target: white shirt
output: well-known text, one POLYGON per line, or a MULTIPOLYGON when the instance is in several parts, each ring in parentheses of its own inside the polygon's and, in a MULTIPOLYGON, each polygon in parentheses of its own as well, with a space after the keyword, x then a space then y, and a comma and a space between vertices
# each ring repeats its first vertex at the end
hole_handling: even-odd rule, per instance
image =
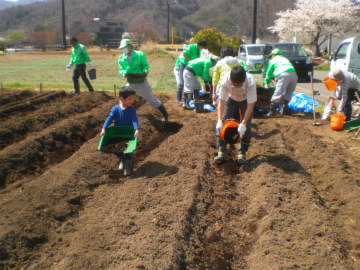
POLYGON ((246 73, 246 78, 242 86, 243 87, 235 87, 232 83, 230 77, 230 75, 231 71, 225 75, 221 82, 221 84, 218 91, 219 95, 219 99, 224 100, 225 100, 229 97, 230 97, 235 101, 239 102, 244 100, 247 99, 247 103, 255 103, 257 100, 256 84, 254 79, 252 75, 248 73, 246 73))

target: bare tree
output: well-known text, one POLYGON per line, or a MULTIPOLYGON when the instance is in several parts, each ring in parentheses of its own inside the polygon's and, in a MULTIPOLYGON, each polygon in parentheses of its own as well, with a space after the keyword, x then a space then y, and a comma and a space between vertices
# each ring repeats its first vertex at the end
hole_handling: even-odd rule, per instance
POLYGON ((28 40, 31 43, 35 46, 41 48, 43 52, 45 52, 49 44, 54 44, 54 43, 56 40, 56 35, 52 32, 42 31, 38 31, 40 32, 35 32, 30 35, 28 40))

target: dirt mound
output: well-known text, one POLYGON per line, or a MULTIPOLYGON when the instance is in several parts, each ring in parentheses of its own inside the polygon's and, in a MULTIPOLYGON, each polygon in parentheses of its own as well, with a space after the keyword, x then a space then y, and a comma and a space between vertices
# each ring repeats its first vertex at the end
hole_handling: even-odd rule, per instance
MULTIPOLYGON (((359 141, 349 139, 349 133, 331 131, 327 123, 318 127, 312 125, 312 119, 303 114, 273 119, 254 118, 253 141, 247 156, 249 164, 240 167, 235 164, 237 145, 229 147, 227 162, 219 167, 212 161, 216 152, 215 113, 198 113, 186 111, 174 103, 175 95, 158 94, 170 113, 170 124, 162 126, 160 112, 140 99, 135 103, 140 123, 140 136, 134 160, 133 175, 126 179, 118 168, 119 160, 116 151, 97 151, 100 129, 108 113, 117 100, 102 93, 83 93, 76 97, 66 94, 50 102, 38 103, 36 109, 23 111, 21 117, 12 114, 1 127, 15 134, 4 145, 0 153, 1 167, 0 214, 0 268, 7 269, 256 269, 360 269, 360 222, 359 141), (27 132, 16 134, 16 128, 8 128, 27 119, 39 119, 32 122, 27 132), (50 117, 52 111, 64 112, 50 117), (49 122, 41 120, 47 117, 52 118, 49 122)), ((7 108, 16 101, 7 95, 8 102, 1 103, 0 111, 7 108)), ((23 100, 36 97, 31 94, 24 94, 23 100)))

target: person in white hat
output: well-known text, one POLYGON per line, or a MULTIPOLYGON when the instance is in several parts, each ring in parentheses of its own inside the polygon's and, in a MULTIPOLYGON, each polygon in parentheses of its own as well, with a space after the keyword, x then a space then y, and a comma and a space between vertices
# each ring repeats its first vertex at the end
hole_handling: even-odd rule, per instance
POLYGON ((356 99, 355 92, 358 92, 360 88, 360 81, 358 77, 354 74, 350 72, 339 70, 341 69, 336 69, 329 73, 329 77, 337 82, 338 86, 336 90, 336 95, 340 101, 337 110, 339 112, 343 112, 345 115, 347 121, 351 120, 352 110, 352 106, 351 102, 356 99))
POLYGON ((168 114, 164 106, 158 98, 156 98, 152 91, 152 89, 146 78, 149 72, 149 66, 147 62, 146 56, 144 52, 134 50, 131 41, 128 39, 122 39, 120 44, 119 49, 122 49, 124 53, 120 56, 118 61, 119 67, 119 75, 126 78, 127 82, 126 86, 131 86, 136 92, 153 106, 159 109, 163 116, 162 121, 164 123, 168 122, 168 114))

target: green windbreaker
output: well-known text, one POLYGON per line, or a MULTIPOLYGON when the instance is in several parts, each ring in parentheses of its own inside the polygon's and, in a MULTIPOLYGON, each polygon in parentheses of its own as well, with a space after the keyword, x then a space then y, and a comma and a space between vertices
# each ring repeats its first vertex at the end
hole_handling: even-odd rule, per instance
MULTIPOLYGON (((148 65, 145 53, 141 51, 135 51, 133 48, 132 52, 131 65, 128 60, 128 55, 125 53, 120 56, 118 61, 119 67, 119 75, 123 77, 125 77, 125 72, 128 73, 142 73, 146 70, 149 74, 149 65, 148 65)), ((127 77, 127 82, 132 82, 130 78, 131 77, 127 77)))
POLYGON ((291 71, 296 72, 293 66, 287 58, 286 58, 282 56, 278 55, 276 57, 272 58, 269 62, 267 69, 266 74, 264 81, 265 84, 269 84, 271 81, 271 77, 273 76, 277 78, 282 73, 291 71))
POLYGON ((71 59, 69 63, 69 65, 71 65, 76 64, 74 65, 84 64, 88 62, 91 62, 90 57, 89 57, 85 47, 84 45, 77 43, 72 49, 72 54, 71 59))
POLYGON ((188 67, 192 69, 194 72, 196 77, 197 76, 201 76, 204 81, 205 82, 209 82, 211 81, 211 77, 209 73, 210 68, 214 66, 213 65, 212 62, 210 58, 198 58, 189 62, 188 67))
POLYGON ((184 64, 184 65, 188 65, 188 61, 189 62, 184 56, 185 53, 191 60, 193 60, 200 57, 201 52, 198 49, 198 45, 196 44, 192 44, 187 46, 183 52, 180 56, 180 62, 184 64))

